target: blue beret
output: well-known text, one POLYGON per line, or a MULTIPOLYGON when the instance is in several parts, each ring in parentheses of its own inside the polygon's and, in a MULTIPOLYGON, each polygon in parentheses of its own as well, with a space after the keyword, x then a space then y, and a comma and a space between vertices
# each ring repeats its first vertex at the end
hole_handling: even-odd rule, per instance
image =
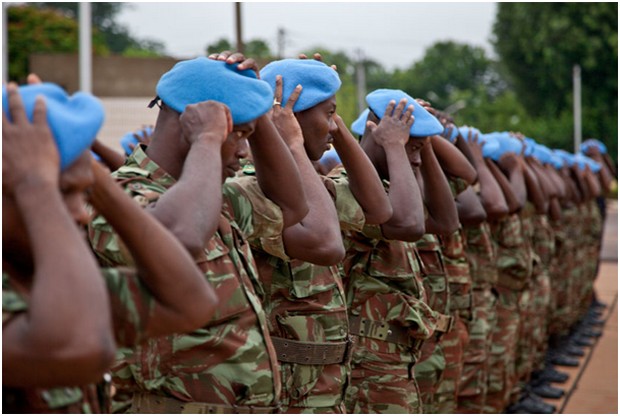
POLYGON ((575 160, 580 170, 585 170, 586 166, 589 166, 592 171, 596 173, 600 171, 601 167, 599 163, 581 153, 577 153, 575 156, 575 160))
POLYGON ((499 152, 500 148, 499 143, 492 134, 479 134, 479 139, 482 143, 482 153, 483 157, 487 158, 491 158, 493 160, 498 160, 501 155, 499 152))
POLYGON ((520 154, 524 147, 524 143, 520 140, 507 132, 495 132, 490 134, 492 134, 499 144, 499 150, 495 156, 497 157, 496 161, 503 155, 507 153, 513 153, 520 154))
POLYGON ((469 141, 469 137, 470 133, 472 138, 477 134, 480 139, 481 133, 477 128, 466 126, 462 126, 458 128, 458 130, 459 134, 467 141, 469 141))
POLYGON ((320 162, 324 163, 329 162, 335 162, 339 164, 341 163, 341 160, 335 148, 331 147, 328 151, 324 153, 320 160, 320 162))
POLYGON ((457 128, 454 124, 450 123, 444 128, 444 130, 441 134, 441 136, 445 138, 454 144, 456 141, 459 134, 459 128, 457 128))
POLYGON ((329 66, 319 61, 310 59, 285 59, 272 62, 265 66, 260 72, 261 79, 265 80, 272 88, 275 92, 276 78, 277 74, 282 76, 283 88, 282 104, 284 105, 297 85, 301 84, 303 89, 298 99, 293 108, 295 112, 303 111, 313 107, 335 95, 341 85, 341 81, 336 71, 329 66))
POLYGON ((386 109, 390 101, 394 100, 398 104, 401 99, 407 98, 407 107, 413 103, 414 108, 413 116, 415 120, 410 130, 410 136, 417 137, 424 137, 434 135, 438 135, 442 133, 444 129, 440 122, 410 96, 401 90, 387 89, 379 89, 372 92, 366 96, 366 100, 370 108, 379 118, 383 117, 386 109))
POLYGON ((586 152, 589 148, 594 147, 598 148, 599 152, 603 154, 607 153, 607 148, 605 144, 598 140, 593 138, 590 138, 582 143, 580 148, 582 152, 586 152))
POLYGON ((535 154, 535 147, 537 144, 535 140, 531 138, 526 137, 524 140, 524 156, 531 156, 535 157, 534 152, 535 154))
POLYGON ((268 112, 273 103, 273 93, 267 82, 257 79, 255 71, 249 69, 241 71, 237 69, 238 64, 229 64, 203 57, 179 62, 169 71, 160 78, 156 88, 157 94, 164 103, 181 114, 187 105, 212 100, 225 104, 230 110, 234 124, 241 124, 249 122, 268 112))
MULTIPOLYGON (((17 89, 23 101, 28 120, 32 121, 36 96, 42 95, 45 99, 47 111, 47 119, 49 126, 57 145, 60 156, 61 170, 63 170, 73 163, 85 150, 89 149, 104 121, 104 109, 99 100, 90 94, 78 92, 70 96, 58 85, 50 83, 37 84, 21 86, 17 89)), ((3 86, 3 110, 9 119, 8 94, 5 86, 3 86)))
POLYGON ((534 144, 533 149, 533 157, 534 157, 539 160, 542 164, 552 163, 552 159, 553 155, 551 150, 545 146, 540 144, 534 144))
POLYGON ((148 135, 152 134, 153 129, 149 125, 143 129, 135 132, 128 132, 120 139, 120 143, 124 150, 127 155, 131 155, 133 151, 130 146, 130 144, 136 146, 139 144, 139 140, 135 136, 135 134, 141 134, 142 131, 145 131, 148 135))
POLYGON ((552 150, 550 148, 551 153, 551 157, 550 162, 556 170, 557 170, 561 169, 564 165, 564 161, 562 157, 561 157, 552 150))
POLYGON ((563 160, 565 165, 571 166, 575 165, 575 162, 574 155, 564 150, 560 149, 554 149, 553 152, 563 160))
POLYGON ((360 136, 364 134, 366 126, 366 122, 369 114, 370 113, 370 109, 366 108, 360 115, 351 125, 351 131, 356 134, 360 136))

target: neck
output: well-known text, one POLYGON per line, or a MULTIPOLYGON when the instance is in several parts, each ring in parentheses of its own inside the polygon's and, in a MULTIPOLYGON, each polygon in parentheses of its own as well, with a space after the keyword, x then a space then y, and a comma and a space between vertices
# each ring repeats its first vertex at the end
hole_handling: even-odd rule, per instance
POLYGON ((185 159, 189 150, 189 146, 184 139, 177 113, 170 111, 160 111, 151 141, 146 151, 147 155, 158 165, 169 174, 178 180, 182 172, 185 159))

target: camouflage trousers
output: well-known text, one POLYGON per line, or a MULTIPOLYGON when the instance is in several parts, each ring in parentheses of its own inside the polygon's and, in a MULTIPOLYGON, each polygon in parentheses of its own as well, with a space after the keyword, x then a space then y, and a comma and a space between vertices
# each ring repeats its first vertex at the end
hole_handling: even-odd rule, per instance
POLYGON ((573 272, 577 267, 575 263, 574 241, 569 236, 567 230, 563 221, 561 222, 554 222, 553 226, 556 237, 556 250, 549 267, 549 275, 551 287, 551 302, 554 306, 549 319, 549 334, 555 336, 562 336, 568 334, 571 323, 571 309, 574 305, 573 272))
POLYGON ((513 379, 510 383, 512 387, 509 404, 518 401, 522 388, 529 380, 530 375, 533 369, 534 355, 534 335, 536 320, 534 316, 535 311, 534 292, 532 288, 527 288, 519 293, 518 303, 519 321, 519 325, 517 335, 517 341, 515 357, 515 369, 513 379))
POLYGON ((446 364, 442 379, 435 393, 435 400, 437 404, 439 413, 456 413, 458 390, 463 370, 464 356, 464 352, 469 342, 469 334, 467 322, 456 314, 453 329, 444 334, 439 343, 444 353, 446 364))
POLYGON ((532 323, 533 355, 533 370, 542 370, 545 364, 544 360, 548 348, 550 318, 551 311, 555 308, 552 302, 550 277, 547 271, 543 269, 538 273, 535 274, 532 291, 533 297, 532 323))
POLYGON ((435 395, 438 388, 443 379, 443 374, 446 367, 446 361, 442 348, 435 336, 425 342, 422 348, 420 360, 414 365, 415 378, 419 387, 423 410, 423 414, 435 414, 440 413, 439 408, 437 404, 435 395))
POLYGON ((386 414, 403 413, 415 414, 423 413, 418 386, 413 375, 413 363, 387 363, 361 360, 354 363, 352 367, 351 384, 347 390, 345 400, 347 413, 379 413, 386 414))
POLYGON ((496 306, 497 324, 492 331, 492 340, 491 353, 489 357, 489 367, 487 397, 483 413, 502 413, 509 402, 510 396, 515 378, 515 361, 520 318, 519 307, 520 292, 502 287, 497 287, 498 299, 496 306))
POLYGON ((463 371, 461 376, 456 413, 483 413, 487 394, 489 366, 491 351, 493 330, 496 326, 497 322, 496 310, 497 296, 489 285, 482 288, 475 288, 473 292, 473 318, 469 326, 469 343, 465 350, 463 371))

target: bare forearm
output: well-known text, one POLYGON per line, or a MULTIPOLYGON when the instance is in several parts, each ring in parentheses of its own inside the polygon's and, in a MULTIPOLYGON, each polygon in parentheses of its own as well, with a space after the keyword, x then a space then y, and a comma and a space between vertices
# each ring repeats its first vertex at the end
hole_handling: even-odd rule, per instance
POLYGON ((478 174, 478 178, 480 190, 480 200, 489 218, 493 220, 501 218, 507 215, 509 211, 508 204, 500 186, 497 181, 489 170, 484 160, 478 160, 476 164, 478 174))
POLYGON ((462 152, 448 141, 438 136, 432 136, 431 143, 436 157, 442 169, 450 175, 463 179, 470 185, 475 182, 477 175, 476 169, 469 162, 462 152))
POLYGON ((307 214, 309 209, 300 174, 296 164, 286 144, 282 139, 276 128, 266 115, 258 120, 255 133, 250 140, 250 145, 256 171, 257 180, 264 194, 281 208, 285 228, 301 221, 307 214))
POLYGON ((547 213, 548 209, 548 201, 545 194, 543 189, 531 167, 524 162, 523 163, 523 175, 526 186, 528 198, 535 206, 536 210, 539 214, 543 214, 547 213))
POLYGON ((406 154, 405 149, 401 146, 384 147, 389 171, 390 185, 388 194, 393 213, 390 219, 381 226, 386 238, 407 241, 417 241, 424 233, 424 209, 418 184, 406 154))
POLYGON ((363 150, 347 129, 343 122, 339 118, 338 123, 339 128, 337 132, 334 136, 334 146, 347 172, 351 191, 363 210, 365 215, 366 222, 370 224, 381 224, 388 220, 392 215, 392 210, 389 200, 386 195, 381 181, 374 167, 363 150))
POLYGON ((495 164, 492 160, 485 159, 485 162, 489 170, 493 175, 501 189, 509 209, 509 213, 513 213, 519 210, 524 206, 525 202, 518 199, 511 185, 506 177, 495 164))
POLYGON ((204 248, 204 244, 214 233, 219 222, 222 203, 222 193, 221 189, 222 175, 221 159, 219 158, 221 143, 215 140, 196 143, 192 145, 185 161, 179 181, 160 197, 154 206, 149 207, 149 212, 157 218, 165 227, 171 231, 194 257, 200 254, 204 248))
POLYGON ((116 151, 98 140, 96 140, 91 147, 93 152, 97 154, 108 168, 112 171, 114 171, 121 167, 125 162, 125 155, 121 153, 116 151))

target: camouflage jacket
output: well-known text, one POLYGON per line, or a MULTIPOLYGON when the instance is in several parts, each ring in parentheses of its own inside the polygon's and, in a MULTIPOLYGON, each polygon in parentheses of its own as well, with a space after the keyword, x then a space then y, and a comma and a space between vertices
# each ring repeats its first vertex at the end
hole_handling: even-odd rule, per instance
POLYGON ((474 289, 481 288, 488 285, 493 286, 497 283, 498 274, 497 267, 497 250, 493 242, 489 223, 485 221, 475 226, 465 226, 464 229, 466 241, 465 248, 467 258, 470 268, 470 272, 474 289))
POLYGON ((493 238, 496 244, 497 250, 498 286, 513 290, 522 290, 528 285, 532 274, 532 254, 528 243, 524 235, 521 219, 518 213, 513 213, 502 219, 491 223, 491 227, 493 238))
MULTIPOLYGON (((102 381, 101 383, 82 386, 50 388, 52 389, 32 388, 28 389, 3 387, 3 411, 10 413, 110 413, 110 396, 109 385, 102 381)), ((144 331, 153 313, 155 303, 149 291, 141 282, 133 270, 126 268, 105 268, 100 271, 106 283, 110 300, 114 307, 112 311, 115 337, 118 345, 133 345, 144 340, 144 331)), ((21 314, 28 311, 28 296, 24 289, 17 290, 18 286, 8 275, 2 272, 3 328, 21 314)))
POLYGON ((467 319, 471 319, 472 298, 472 288, 473 286, 469 266, 465 252, 463 230, 461 228, 448 236, 441 236, 440 239, 442 247, 442 251, 446 265, 446 271, 450 289, 450 307, 452 311, 457 311, 462 318, 467 319))
MULTIPOLYGON (((436 313, 427 305, 416 250, 415 243, 395 240, 388 240, 383 237, 380 226, 366 225, 361 232, 345 232, 345 245, 347 253, 343 262, 343 269, 347 291, 347 300, 350 315, 368 320, 377 326, 383 325, 405 330, 410 340, 419 344, 433 335, 437 319, 436 313)), ((417 361, 419 352, 407 345, 389 342, 376 342, 378 338, 368 335, 359 337, 353 359, 397 363, 411 363, 417 361)), ((386 189, 390 184, 384 183, 386 189)))
MULTIPOLYGON (((205 277, 214 288, 220 300, 216 314, 206 326, 188 334, 179 334, 153 339, 135 348, 132 354, 124 350, 127 366, 123 368, 125 377, 128 371, 141 392, 169 396, 182 401, 195 401, 213 404, 253 406, 273 406, 279 399, 281 386, 275 351, 270 338, 265 314, 261 304, 262 289, 259 282, 257 268, 246 238, 261 236, 269 250, 276 252, 284 249, 278 246, 282 229, 282 215, 279 207, 264 198, 258 206, 245 195, 224 184, 224 201, 217 231, 207 243, 202 256, 196 261, 205 272, 205 277)), ((155 202, 166 190, 174 185, 175 180, 148 157, 142 148, 138 148, 113 175, 128 193, 142 206, 155 202)), ((116 264, 129 264, 131 260, 118 237, 102 217, 97 215, 88 226, 92 247, 104 262, 116 264)))
MULTIPOLYGON (((260 280, 265 292, 263 305, 269 321, 269 329, 273 337, 312 343, 348 342, 349 334, 345 295, 342 280, 337 266, 321 266, 279 255, 268 249, 260 238, 249 239, 258 268, 260 280)), ((283 388, 282 404, 285 412, 289 406, 298 407, 335 408, 341 403, 348 377, 348 363, 317 365, 287 362, 279 362, 282 370, 283 388)), ((338 209, 338 219, 343 230, 361 230, 364 222, 364 213, 349 189, 346 172, 340 170, 331 172, 330 177, 322 176, 323 181, 338 209)), ((237 191, 242 194, 246 193, 248 186, 244 186, 236 179, 230 182, 231 187, 238 187, 237 191)))
POLYGON ((444 260, 438 236, 428 233, 423 235, 421 239, 415 242, 418 255, 424 289, 427 296, 427 303, 429 307, 435 311, 446 315, 450 315, 449 296, 449 287, 444 260))

